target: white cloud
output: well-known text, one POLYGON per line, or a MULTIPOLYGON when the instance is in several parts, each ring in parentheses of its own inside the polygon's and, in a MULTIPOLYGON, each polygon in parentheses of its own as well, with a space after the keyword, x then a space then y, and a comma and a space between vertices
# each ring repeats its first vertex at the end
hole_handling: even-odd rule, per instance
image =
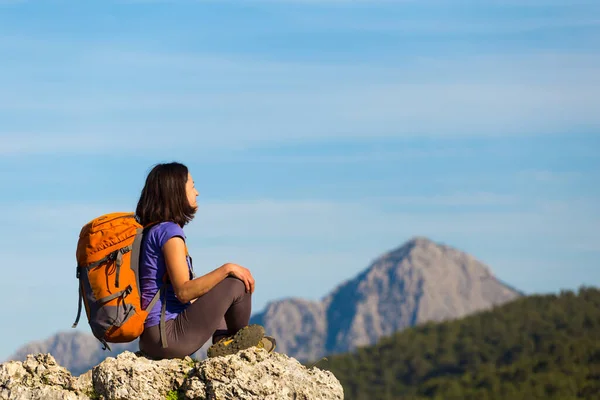
POLYGON ((436 13, 424 18, 416 18, 408 13, 404 18, 400 18, 396 15, 357 19, 355 15, 332 19, 330 14, 318 13, 308 16, 299 16, 296 20, 304 25, 306 30, 352 31, 359 32, 376 32, 389 34, 417 36, 422 35, 484 35, 494 37, 548 30, 576 28, 592 28, 600 26, 600 19, 583 14, 575 16, 570 15, 550 17, 530 16, 517 16, 513 14, 510 19, 497 15, 491 17, 479 16, 475 18, 451 16, 441 16, 436 13))
POLYGON ((574 250, 584 252, 596 253, 600 253, 600 237, 587 237, 583 238, 581 242, 577 243, 573 246, 574 250))
POLYGON ((266 201, 241 204, 202 204, 197 217, 197 221, 190 230, 200 236, 208 238, 232 237, 239 238, 262 238, 265 242, 274 238, 350 243, 371 238, 405 237, 414 234, 436 235, 461 234, 501 234, 513 231, 519 222, 527 226, 527 233, 543 233, 546 227, 537 225, 543 220, 541 216, 524 212, 497 213, 493 212, 437 212, 417 213, 398 210, 392 211, 382 211, 376 206, 361 202, 347 203, 324 202, 320 203, 300 202, 275 202, 266 201))
POLYGON ((516 288, 523 290, 526 294, 557 292, 563 289, 575 290, 583 285, 596 285, 600 276, 600 271, 589 261, 583 261, 579 258, 563 259, 542 256, 538 257, 525 256, 521 257, 516 257, 509 254, 497 254, 488 256, 487 262, 497 271, 501 272, 498 277, 516 288))
MULTIPOLYGON (((595 54, 556 54, 471 56, 460 59, 411 57, 379 65, 349 65, 293 63, 211 55, 133 52, 124 48, 99 48, 90 51, 78 49, 61 64, 43 67, 62 71, 66 80, 59 85, 42 84, 34 79, 15 80, 22 65, 18 62, 11 73, 0 79, 4 89, 0 95, 0 114, 11 117, 0 133, 0 155, 68 153, 97 153, 128 151, 136 148, 159 151, 179 147, 175 137, 193 147, 206 149, 259 146, 269 143, 287 143, 344 139, 410 136, 463 136, 543 134, 593 130, 600 126, 596 95, 600 88, 600 57, 595 54), (96 76, 95 82, 89 79, 90 74, 96 76)), ((22 68, 38 68, 37 63, 22 68)))
POLYGON ((445 147, 443 148, 422 149, 410 148, 406 148, 394 151, 382 150, 363 150, 359 153, 321 154, 307 154, 301 155, 291 154, 281 155, 272 153, 256 155, 241 155, 235 159, 239 162, 252 163, 300 164, 357 164, 371 162, 386 162, 410 159, 414 159, 427 158, 431 159, 438 158, 458 158, 473 155, 473 151, 471 149, 455 147, 445 147))
MULTIPOLYGON (((343 86, 327 91, 262 92, 172 97, 150 96, 156 100, 145 100, 134 95, 123 95, 120 101, 82 100, 79 106, 74 103, 60 104, 60 100, 50 107, 59 107, 58 112, 77 121, 89 113, 89 124, 78 122, 65 126, 64 133, 56 134, 41 127, 32 132, 0 133, 0 154, 71 153, 84 152, 105 153, 109 150, 116 153, 138 148, 159 150, 176 147, 181 141, 200 148, 219 148, 257 146, 264 144, 358 138, 390 138, 402 136, 430 136, 463 137, 489 135, 555 134, 582 128, 586 130, 600 126, 600 114, 596 112, 595 96, 600 89, 599 85, 551 85, 547 86, 478 84, 390 84, 384 85, 343 86), (177 142, 165 132, 177 132, 177 142), (133 112, 133 116, 123 117, 118 116, 133 112)), ((40 111, 36 105, 29 111, 33 117, 40 111)), ((5 113, 14 106, 4 106, 5 113)))
POLYGON ((582 177, 583 173, 579 171, 559 171, 541 170, 531 169, 529 170, 520 171, 517 175, 517 178, 528 182, 551 183, 566 183, 576 181, 582 177))
POLYGON ((143 131, 121 132, 117 129, 97 130, 91 127, 91 131, 82 131, 75 133, 36 132, 0 133, 0 155, 9 156, 23 156, 43 154, 52 154, 56 155, 65 154, 87 155, 92 154, 112 154, 112 155, 142 151, 150 149, 161 150, 178 147, 180 143, 174 143, 171 137, 157 132, 153 135, 144 135, 143 131))
POLYGON ((438 206, 445 207, 451 207, 455 206, 466 207, 493 206, 522 205, 522 199, 515 195, 501 194, 486 192, 474 192, 472 193, 458 193, 444 194, 425 196, 405 196, 381 198, 374 198, 375 201, 383 201, 387 204, 404 205, 416 205, 428 207, 434 207, 438 206))
MULTIPOLYGON (((314 5, 325 4, 353 4, 358 3, 381 4, 404 4, 417 3, 433 5, 440 4, 447 4, 448 0, 247 0, 248 2, 259 3, 282 3, 314 5)), ((544 7, 560 5, 596 5, 595 0, 494 0, 487 0, 488 3, 508 6, 509 5, 515 5, 533 7, 535 6, 544 7)), ((118 3, 161 3, 165 2, 170 3, 210 3, 215 2, 222 3, 228 1, 234 3, 236 1, 228 0, 113 0, 118 3)), ((469 0, 453 0, 452 5, 479 4, 479 1, 469 0)))
MULTIPOLYGON (((594 200, 546 201, 538 202, 502 194, 476 192, 472 193, 429 196, 406 196, 356 199, 352 202, 263 200, 207 203, 199 199, 199 210, 193 223, 187 227, 192 243, 202 246, 206 243, 221 245, 225 242, 237 246, 281 246, 298 250, 308 244, 317 251, 330 245, 345 247, 360 243, 388 242, 393 246, 397 239, 418 235, 447 237, 488 235, 495 239, 509 234, 511 239, 535 237, 558 241, 575 246, 585 237, 598 238, 596 224, 600 223, 594 200), (488 206, 484 210, 477 206, 488 206), (501 206, 511 206, 505 210, 501 206)), ((29 226, 29 220, 38 224, 33 236, 78 230, 83 224, 101 213, 123 209, 89 205, 83 206, 67 205, 37 208, 30 205, 22 207, 12 205, 13 213, 3 216, 3 225, 29 226)))

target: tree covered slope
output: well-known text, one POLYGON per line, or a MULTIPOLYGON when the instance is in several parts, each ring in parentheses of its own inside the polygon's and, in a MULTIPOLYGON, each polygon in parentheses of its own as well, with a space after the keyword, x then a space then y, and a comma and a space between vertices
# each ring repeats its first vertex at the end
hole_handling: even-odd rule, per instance
POLYGON ((526 400, 533 399, 600 399, 600 290, 593 288, 582 288, 577 292, 565 291, 558 295, 539 295, 524 297, 499 307, 458 320, 442 323, 430 323, 411 328, 381 340, 374 346, 362 347, 352 353, 330 357, 328 362, 319 363, 319 367, 331 369, 344 386, 346 399, 404 399, 526 400))

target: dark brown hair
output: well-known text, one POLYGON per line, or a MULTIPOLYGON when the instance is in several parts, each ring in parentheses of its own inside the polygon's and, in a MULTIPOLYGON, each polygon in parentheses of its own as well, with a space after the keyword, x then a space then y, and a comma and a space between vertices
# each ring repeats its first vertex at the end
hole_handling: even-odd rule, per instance
POLYGON ((191 221, 194 217, 196 209, 189 204, 186 193, 186 184, 188 177, 188 169, 185 165, 175 162, 170 163, 158 164, 151 170, 147 177, 138 202, 136 210, 136 215, 140 224, 145 226, 149 224, 167 221, 171 221, 178 224, 182 227, 191 221))

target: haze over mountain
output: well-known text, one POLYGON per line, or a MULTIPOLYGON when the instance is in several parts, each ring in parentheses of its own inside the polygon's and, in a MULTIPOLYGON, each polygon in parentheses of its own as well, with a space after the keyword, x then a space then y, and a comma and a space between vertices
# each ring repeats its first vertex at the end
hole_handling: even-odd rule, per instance
MULTIPOLYGON (((263 311, 253 316, 250 322, 264 325, 267 332, 277 338, 277 350, 304 361, 315 359, 324 355, 349 351, 359 346, 375 343, 380 338, 414 325, 429 321, 440 321, 457 318, 507 302, 519 297, 521 293, 496 279, 488 266, 468 254, 448 246, 435 243, 427 238, 417 237, 378 258, 364 271, 354 278, 342 283, 319 302, 296 298, 283 299, 269 303, 263 311)), ((21 360, 29 353, 49 352, 64 366, 76 374, 85 371, 106 357, 126 349, 137 351, 137 343, 115 346, 112 353, 102 351, 96 339, 88 333, 59 333, 44 341, 31 343, 18 350, 10 359, 21 360)), ((196 355, 203 357, 204 351, 196 355)))

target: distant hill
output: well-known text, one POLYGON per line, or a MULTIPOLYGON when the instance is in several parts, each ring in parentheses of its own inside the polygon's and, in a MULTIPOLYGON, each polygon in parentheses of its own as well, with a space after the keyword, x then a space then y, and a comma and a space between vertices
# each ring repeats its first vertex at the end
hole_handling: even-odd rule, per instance
POLYGON ((430 321, 441 321, 457 318, 519 298, 521 293, 496 279, 489 268, 469 254, 418 236, 398 248, 379 257, 364 271, 354 278, 342 284, 319 302, 296 299, 286 299, 270 303, 263 312, 254 316, 251 322, 264 325, 267 332, 277 337, 279 350, 302 360, 315 359, 326 354, 348 352, 356 347, 375 343, 380 338, 414 325, 430 321))
POLYGON ((543 400, 600 399, 600 290, 593 288, 581 288, 578 293, 566 291, 558 295, 530 296, 500 307, 455 321, 435 324, 431 323, 412 328, 383 339, 374 346, 362 347, 350 354, 333 356, 319 363, 319 368, 329 368, 343 384, 346 400, 383 400, 392 399, 415 400, 433 399, 488 400, 543 400))
MULTIPOLYGON (((264 311, 252 317, 251 322, 264 325, 268 333, 277 339, 277 350, 304 361, 317 358, 326 354, 346 352, 363 345, 373 344, 382 337, 411 326, 429 321, 440 321, 457 318, 510 301, 521 296, 519 292, 497 280, 488 267, 469 254, 418 236, 396 249, 380 256, 365 270, 354 278, 340 285, 320 301, 311 301, 297 298, 280 300, 268 304, 264 311)), ((10 359, 23 360, 25 355, 35 352, 50 352, 59 363, 75 373, 83 372, 112 354, 102 351, 98 342, 91 334, 73 333, 59 333, 44 341, 29 344, 17 351, 10 359)), ((137 351, 137 343, 114 347, 117 351, 127 349, 137 351)), ((203 359, 208 343, 196 356, 203 359)))
MULTIPOLYGON (((108 357, 114 357, 124 351, 138 352, 139 348, 137 340, 130 343, 122 344, 110 344, 111 351, 103 350, 100 342, 91 334, 76 331, 70 332, 65 331, 56 334, 43 341, 31 342, 21 348, 8 359, 11 360, 24 360, 28 354, 49 353, 53 355, 59 365, 64 366, 75 376, 85 373, 108 357)), ((206 351, 210 344, 210 340, 198 352, 194 354, 194 358, 201 359, 206 358, 206 351)))
POLYGON ((8 359, 13 360, 24 360, 28 354, 47 353, 52 354, 60 365, 65 367, 74 375, 78 375, 87 371, 93 366, 105 359, 106 357, 115 356, 125 350, 133 351, 134 352, 138 350, 138 345, 137 341, 126 344, 110 344, 112 351, 102 350, 102 345, 93 335, 76 331, 70 332, 60 332, 42 341, 31 342, 21 348, 8 359))

